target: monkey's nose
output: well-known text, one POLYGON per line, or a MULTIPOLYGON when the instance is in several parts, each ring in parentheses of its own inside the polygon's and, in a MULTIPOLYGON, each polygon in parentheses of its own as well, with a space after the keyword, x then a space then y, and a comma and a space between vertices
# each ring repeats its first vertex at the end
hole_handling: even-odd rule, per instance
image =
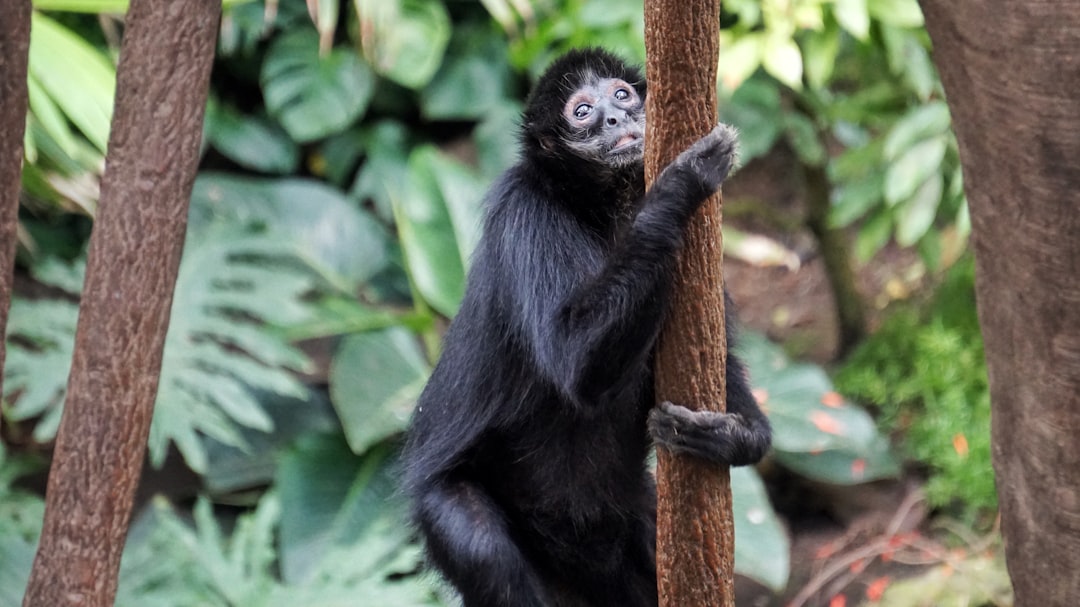
POLYGON ((618 119, 614 116, 608 116, 606 119, 606 124, 609 126, 614 126, 618 124, 618 119))

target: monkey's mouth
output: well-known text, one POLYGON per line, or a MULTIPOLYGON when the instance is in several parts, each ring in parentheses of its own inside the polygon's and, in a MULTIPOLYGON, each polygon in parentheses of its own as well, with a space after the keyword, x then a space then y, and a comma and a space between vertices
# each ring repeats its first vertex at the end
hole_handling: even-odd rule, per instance
POLYGON ((637 133, 628 133, 617 140, 614 146, 612 147, 611 152, 621 152, 634 147, 641 145, 643 142, 641 135, 637 133))

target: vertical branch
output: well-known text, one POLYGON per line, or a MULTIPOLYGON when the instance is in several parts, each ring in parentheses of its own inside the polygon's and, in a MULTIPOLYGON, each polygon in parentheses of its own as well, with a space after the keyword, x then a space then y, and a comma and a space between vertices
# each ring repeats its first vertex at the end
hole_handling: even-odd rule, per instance
POLYGON ((87 273, 66 400, 48 483, 44 528, 24 601, 24 607, 107 607, 113 604, 122 548, 144 456, 172 298, 185 232, 188 202, 197 167, 204 111, 220 13, 220 0, 133 0, 128 14, 117 78, 117 95, 97 221, 90 242, 87 273))
POLYGON ((0 397, 3 393, 3 371, 6 351, 5 346, 6 327, 13 286, 16 247, 21 168, 27 105, 27 68, 29 44, 31 5, 30 0, 0 0, 0 14, 4 15, 3 23, 0 27, 0 134, 0 397))
MULTIPOLYGON (((645 172, 649 184, 676 155, 714 126, 717 118, 716 82, 720 0, 645 0, 645 33, 648 85, 645 172)), ((733 607, 733 529, 729 469, 658 450, 657 572, 661 606, 704 605, 733 607)), ((679 267, 669 319, 661 335, 656 356, 656 385, 658 398, 693 408, 725 409, 725 353, 720 194, 707 201, 690 226, 679 267)))

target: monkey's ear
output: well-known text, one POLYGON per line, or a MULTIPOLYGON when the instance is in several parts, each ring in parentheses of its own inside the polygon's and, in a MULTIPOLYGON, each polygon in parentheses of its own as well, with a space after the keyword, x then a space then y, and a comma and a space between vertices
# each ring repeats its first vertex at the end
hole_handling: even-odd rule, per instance
POLYGON ((556 145, 553 139, 549 137, 538 137, 540 147, 546 152, 551 153, 555 152, 556 148, 556 145))

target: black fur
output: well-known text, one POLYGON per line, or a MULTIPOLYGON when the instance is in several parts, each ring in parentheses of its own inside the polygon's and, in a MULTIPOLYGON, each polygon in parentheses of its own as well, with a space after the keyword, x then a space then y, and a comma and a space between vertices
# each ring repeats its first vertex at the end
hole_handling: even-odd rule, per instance
POLYGON ((444 351, 419 402, 407 437, 405 485, 431 561, 460 592, 467 607, 596 606, 655 606, 655 485, 645 463, 653 436, 668 448, 733 465, 755 463, 769 447, 769 425, 755 403, 738 360, 728 354, 727 414, 693 412, 668 403, 654 410, 652 352, 668 303, 674 265, 689 218, 726 177, 735 154, 735 132, 721 125, 678 157, 644 194, 641 152, 632 135, 643 127, 645 84, 640 72, 604 51, 574 51, 555 62, 539 81, 523 116, 522 159, 491 188, 483 236, 473 257, 465 299, 445 338, 444 351), (618 80, 633 86, 635 95, 595 99, 595 120, 581 126, 564 112, 574 94, 602 95, 619 87, 618 80))

